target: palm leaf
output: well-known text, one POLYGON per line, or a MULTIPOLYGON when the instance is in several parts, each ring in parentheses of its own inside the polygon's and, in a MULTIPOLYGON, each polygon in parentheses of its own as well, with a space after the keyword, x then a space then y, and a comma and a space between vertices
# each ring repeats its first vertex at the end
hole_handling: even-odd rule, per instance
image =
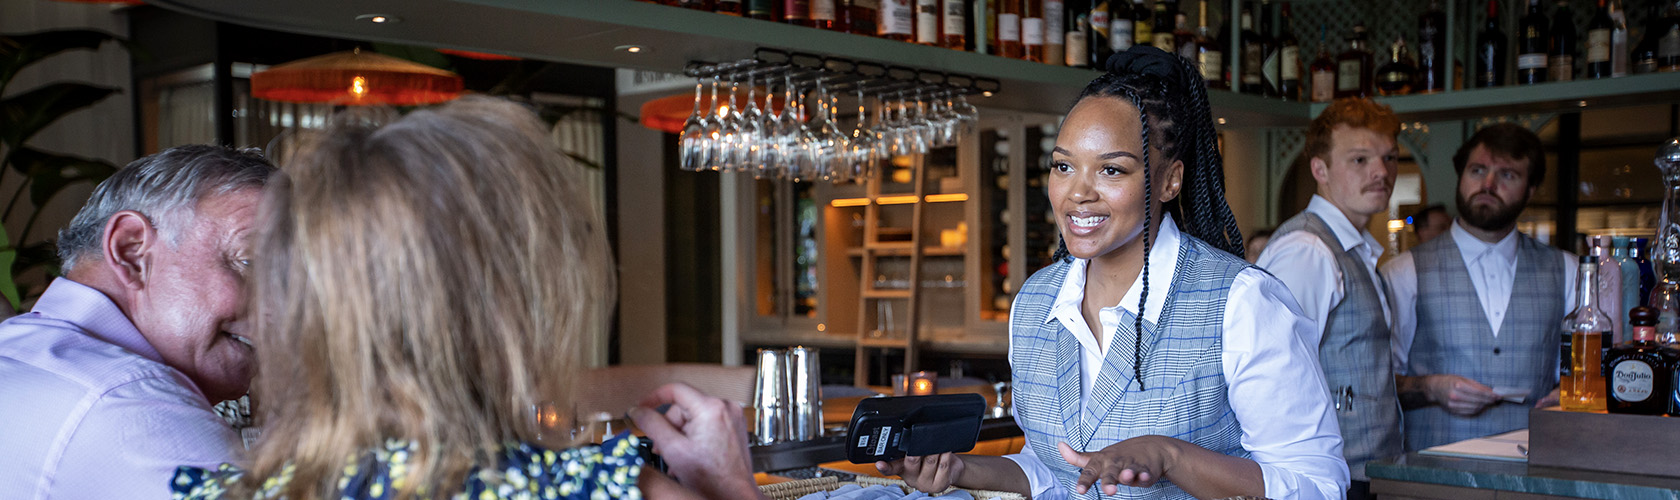
POLYGON ((31 91, 0 100, 0 141, 12 148, 18 148, 31 137, 67 114, 92 105, 121 90, 115 88, 97 86, 79 83, 60 82, 47 85, 31 91))
POLYGON ((28 178, 32 183, 30 187, 30 201, 37 207, 43 206, 55 195, 69 185, 81 182, 100 182, 117 171, 118 167, 104 161, 46 152, 26 147, 14 151, 11 156, 12 167, 28 174, 28 178))
POLYGON ((61 52, 80 49, 91 50, 97 49, 103 43, 114 40, 127 45, 127 41, 108 33, 92 30, 56 30, 28 34, 0 35, 0 91, 20 71, 31 64, 61 52))

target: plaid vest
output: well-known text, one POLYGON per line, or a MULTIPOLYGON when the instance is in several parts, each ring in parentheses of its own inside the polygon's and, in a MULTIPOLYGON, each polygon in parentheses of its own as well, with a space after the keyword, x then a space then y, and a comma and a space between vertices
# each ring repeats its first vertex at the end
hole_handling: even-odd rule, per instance
MULTIPOLYGON (((1232 280, 1249 264, 1184 233, 1178 253, 1175 276, 1168 286, 1155 285, 1150 293, 1167 293, 1158 325, 1145 321, 1143 368, 1145 386, 1140 390, 1134 376, 1133 315, 1123 311, 1121 324, 1108 349, 1085 411, 1080 412, 1081 370, 1081 344, 1059 321, 1046 322, 1072 259, 1063 259, 1033 274, 1017 296, 1010 322, 1013 408, 1034 454, 1052 471, 1071 498, 1097 499, 1101 488, 1091 488, 1082 498, 1072 492, 1080 470, 1062 460, 1057 444, 1064 441, 1078 451, 1096 451, 1129 438, 1146 435, 1161 435, 1180 439, 1222 454, 1247 458, 1250 454, 1240 445, 1241 428, 1229 404, 1222 364, 1224 307, 1232 280)), ((1147 488, 1120 487, 1118 498, 1176 499, 1192 497, 1166 480, 1147 488)))
POLYGON ((1331 393, 1344 443, 1343 454, 1348 463, 1352 480, 1367 480, 1363 465, 1368 461, 1402 454, 1399 407, 1390 359, 1392 335, 1382 310, 1383 302, 1362 260, 1347 251, 1323 220, 1313 213, 1301 213, 1280 226, 1273 238, 1295 231, 1305 231, 1316 236, 1333 251, 1342 279, 1343 299, 1332 307, 1326 318, 1319 347, 1319 358, 1331 393))
POLYGON ((1488 386, 1528 389, 1526 404, 1500 403, 1473 417, 1456 417, 1435 406, 1405 411, 1406 450, 1415 450, 1528 427, 1529 407, 1555 387, 1564 304, 1564 270, 1556 251, 1520 233, 1511 295, 1498 337, 1494 336, 1457 244, 1449 234, 1426 242, 1411 250, 1417 271, 1416 334, 1409 353, 1408 366, 1411 375, 1458 374, 1488 386))

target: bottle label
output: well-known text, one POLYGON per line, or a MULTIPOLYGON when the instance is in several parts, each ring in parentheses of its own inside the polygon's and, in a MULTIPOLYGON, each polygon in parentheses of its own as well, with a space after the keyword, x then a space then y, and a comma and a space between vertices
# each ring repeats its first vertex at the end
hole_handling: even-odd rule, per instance
POLYGON ((1360 89, 1361 79, 1363 72, 1363 66, 1359 60, 1348 60, 1339 62, 1335 80, 1336 91, 1341 92, 1357 91, 1360 89))
POLYGON ((1025 18, 1021 20, 1021 39, 1024 45, 1031 46, 1039 46, 1044 44, 1044 35, 1043 26, 1044 20, 1039 18, 1025 18))
POLYGON ((1590 30, 1587 35, 1586 52, 1587 61, 1589 64, 1609 61, 1610 59, 1612 41, 1611 30, 1605 29, 1590 30))
POLYGON ((917 42, 927 44, 938 44, 939 32, 939 21, 938 0, 918 0, 915 14, 916 24, 915 32, 917 42))
POLYGON ((1635 359, 1628 359, 1615 364, 1612 370, 1610 383, 1612 395, 1616 400, 1631 403, 1644 401, 1652 396, 1654 383, 1654 372, 1648 363, 1635 359))
POLYGON ((1558 55, 1556 56, 1551 56, 1549 63, 1549 81, 1572 81, 1574 73, 1574 60, 1572 55, 1558 55))
POLYGON ((944 19, 943 34, 947 36, 966 36, 966 27, 964 6, 962 0, 943 0, 944 4, 944 19))
POLYGON ((879 10, 879 35, 901 35, 908 36, 914 34, 914 13, 908 0, 882 0, 881 6, 879 10))
POLYGON ((1300 80, 1299 46, 1283 47, 1280 51, 1281 57, 1281 68, 1282 80, 1300 80))
POLYGON ((750 0, 747 4, 748 16, 769 18, 773 12, 771 0, 750 0))
POLYGON ((1328 102, 1332 100, 1334 95, 1336 75, 1330 71, 1314 71, 1311 76, 1312 83, 1311 92, 1311 100, 1314 102, 1328 102))
POLYGON ((1129 49, 1133 42, 1134 38, 1134 21, 1130 19, 1113 19, 1110 24, 1110 48, 1115 52, 1121 52, 1129 49))
POLYGON ((1151 23, 1145 20, 1134 21, 1134 44, 1149 45, 1153 42, 1154 38, 1151 23))
POLYGON ((1062 0, 1044 0, 1044 37, 1045 45, 1063 45, 1066 28, 1064 24, 1064 6, 1062 0))
POLYGON ((1547 67, 1547 55, 1535 53, 1533 54, 1520 54, 1517 59, 1517 67, 1519 70, 1544 69, 1547 67))
POLYGON ((1216 82, 1223 80, 1223 63, 1222 53, 1209 51, 1207 52, 1200 52, 1197 59, 1201 67, 1201 73, 1205 81, 1216 82))
POLYGON ((835 0, 811 0, 809 10, 810 19, 818 21, 831 21, 835 19, 835 0))
POLYGON ((809 19, 809 12, 810 4, 808 1, 792 0, 786 0, 783 4, 783 17, 788 20, 805 20, 809 19))
POLYGON ((1154 35, 1153 45, 1158 48, 1169 53, 1175 53, 1175 36, 1170 32, 1164 32, 1156 31, 1154 35))
POLYGON ((1261 47, 1257 44, 1251 44, 1243 48, 1242 70, 1242 83, 1248 85, 1258 85, 1262 83, 1262 74, 1264 63, 1264 55, 1261 47))
POLYGON ((1111 22, 1106 2, 1090 10, 1089 18, 1092 29, 1097 35, 1104 36, 1109 36, 1111 27, 1111 22))
POLYGON ((1082 30, 1076 29, 1065 32, 1065 61, 1067 66, 1079 67, 1088 66, 1088 42, 1086 34, 1082 30))
POLYGON ((1022 24, 1018 14, 998 14, 998 41, 1017 42, 1021 41, 1021 32, 1022 24))

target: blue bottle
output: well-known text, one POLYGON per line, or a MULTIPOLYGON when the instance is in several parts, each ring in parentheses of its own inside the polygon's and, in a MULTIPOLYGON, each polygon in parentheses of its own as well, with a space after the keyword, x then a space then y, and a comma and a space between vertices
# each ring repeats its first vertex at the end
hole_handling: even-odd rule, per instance
POLYGON ((1634 260, 1637 265, 1639 272, 1640 291, 1639 295, 1641 305, 1650 306, 1649 298, 1656 283, 1653 265, 1650 259, 1647 246, 1650 239, 1644 238, 1632 238, 1629 250, 1629 257, 1634 260))
MULTIPOLYGON (((1612 240, 1612 256, 1617 265, 1620 276, 1621 298, 1621 307, 1618 312, 1622 317, 1622 324, 1631 325, 1629 311, 1643 302, 1639 294, 1641 287, 1640 275, 1637 263, 1629 256, 1629 238, 1624 236, 1614 236, 1612 240)), ((1631 337, 1631 326, 1629 331, 1631 337)))

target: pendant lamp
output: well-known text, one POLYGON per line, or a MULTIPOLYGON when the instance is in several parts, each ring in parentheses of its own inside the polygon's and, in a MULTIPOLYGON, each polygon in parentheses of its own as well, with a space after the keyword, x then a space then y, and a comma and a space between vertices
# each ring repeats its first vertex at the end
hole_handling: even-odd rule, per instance
POLYGON ((365 53, 358 49, 303 59, 275 66, 251 76, 252 96, 273 101, 346 105, 388 105, 407 106, 433 104, 456 99, 463 91, 463 80, 453 72, 375 53, 365 53))
POLYGON ((489 61, 504 61, 521 60, 517 57, 499 54, 450 49, 436 49, 437 52, 449 55, 471 59, 489 61))
POLYGON ((146 3, 141 0, 55 0, 60 2, 73 3, 100 4, 123 5, 143 5, 146 3))

